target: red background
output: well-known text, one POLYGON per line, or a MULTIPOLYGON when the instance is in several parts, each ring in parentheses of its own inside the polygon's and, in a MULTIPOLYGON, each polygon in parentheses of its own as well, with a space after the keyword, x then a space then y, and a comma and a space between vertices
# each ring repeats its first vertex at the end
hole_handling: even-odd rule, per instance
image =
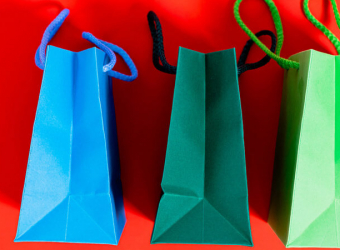
MULTIPOLYGON (((75 249, 171 249, 247 249, 239 246, 175 245, 150 245, 151 234, 161 192, 160 185, 165 155, 175 76, 156 71, 152 63, 152 42, 146 17, 149 10, 154 10, 161 20, 164 34, 165 52, 169 62, 176 65, 178 49, 181 46, 202 52, 209 52, 236 47, 237 57, 248 38, 235 21, 233 15, 234 0, 64 0, 53 1, 32 0, 1 0, 0 15, 1 50, 0 73, 0 139, 0 249, 75 249), (139 78, 131 83, 115 80, 113 84, 117 118, 123 188, 127 219, 127 223, 118 247, 107 245, 68 244, 56 243, 13 243, 16 231, 31 136, 42 76, 42 71, 34 65, 34 54, 45 28, 63 8, 70 8, 70 14, 51 44, 74 51, 78 51, 91 47, 90 43, 81 38, 81 31, 89 31, 99 38, 123 47, 133 59, 139 71, 139 78)), ((251 221, 254 249, 285 249, 283 245, 266 222, 268 213, 276 135, 278 123, 283 71, 276 62, 272 61, 261 69, 245 72, 239 79, 243 113, 251 221)), ((302 11, 302 0, 275 0, 281 15, 285 37, 282 56, 286 57, 304 50, 313 49, 335 55, 335 50, 327 38, 306 19, 302 11)), ((246 0, 241 5, 241 16, 254 32, 264 29, 274 30, 273 24, 266 6, 262 0, 246 0)), ((311 4, 312 13, 336 34, 340 37, 328 0, 313 0, 311 4)), ((255 46, 251 51, 249 62, 257 61, 264 54, 255 46)), ((120 60, 115 67, 124 72, 128 72, 127 67, 120 60)), ((263 40, 269 45, 269 38, 263 40)))

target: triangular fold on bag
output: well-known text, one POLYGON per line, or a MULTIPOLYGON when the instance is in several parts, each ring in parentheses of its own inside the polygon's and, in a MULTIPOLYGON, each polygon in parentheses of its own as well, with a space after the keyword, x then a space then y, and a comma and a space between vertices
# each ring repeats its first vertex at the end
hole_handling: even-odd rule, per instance
POLYGON ((68 220, 67 223, 67 231, 66 240, 69 242, 82 242, 106 244, 117 244, 117 240, 114 235, 113 228, 112 212, 108 210, 111 207, 110 202, 105 195, 90 195, 86 196, 75 196, 70 196, 68 220))
POLYGON ((228 217, 224 216, 214 207, 207 201, 205 199, 204 204, 204 243, 211 244, 219 244, 238 245, 242 245, 253 246, 251 237, 249 233, 245 233, 236 226, 231 223, 228 219, 228 217))
POLYGON ((191 197, 174 195, 168 194, 170 195, 164 195, 160 203, 160 207, 153 233, 152 239, 151 243, 202 243, 203 233, 203 200, 195 197, 191 197))
POLYGON ((16 242, 25 241, 45 241, 60 242, 65 241, 66 222, 67 218, 68 208, 68 199, 66 198, 59 204, 37 222, 24 232, 17 236, 15 240, 16 242))
POLYGON ((318 218, 314 220, 304 232, 296 239, 292 242, 288 242, 287 247, 316 247, 314 246, 323 247, 335 247, 333 248, 339 247, 338 238, 338 224, 336 216, 335 201, 331 206, 322 213, 318 218))

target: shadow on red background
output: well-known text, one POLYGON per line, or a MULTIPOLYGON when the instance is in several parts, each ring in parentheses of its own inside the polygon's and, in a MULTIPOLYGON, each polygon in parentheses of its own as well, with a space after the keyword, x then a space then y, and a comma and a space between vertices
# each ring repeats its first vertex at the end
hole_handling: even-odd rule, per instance
MULTIPOLYGON (((34 64, 34 54, 45 28, 61 9, 68 7, 71 11, 69 16, 51 44, 56 46, 75 51, 80 51, 93 45, 81 38, 81 31, 89 31, 99 38, 121 46, 129 53, 139 69, 139 79, 130 83, 114 80, 113 88, 116 110, 124 197, 127 212, 153 222, 161 193, 160 183, 162 176, 170 118, 175 77, 158 71, 152 66, 152 41, 147 22, 146 16, 149 10, 154 10, 160 18, 164 33, 165 53, 169 62, 173 65, 177 64, 178 47, 181 46, 205 53, 235 47, 238 56, 248 38, 234 20, 232 8, 235 0, 195 0, 185 1, 181 0, 161 1, 147 0, 112 1, 98 0, 46 1, 32 0, 28 1, 8 0, 2 3, 0 15, 6 22, 0 22, 0 33, 6 35, 1 39, 0 86, 0 131, 1 141, 0 160, 0 201, 9 205, 15 209, 19 209, 24 181, 31 136, 42 76, 42 72, 34 64)), ((244 73, 239 79, 244 125, 249 197, 251 215, 263 221, 267 221, 270 197, 271 182, 280 105, 283 70, 272 60, 268 65, 260 69, 244 73)), ((330 43, 302 14, 300 1, 289 1, 275 0, 281 14, 285 37, 282 54, 286 58, 293 54, 312 48, 319 51, 335 54, 335 50, 330 43)), ((262 0, 245 0, 241 7, 241 16, 254 32, 264 29, 274 30, 268 10, 262 0)), ((340 37, 328 0, 315 0, 310 3, 312 13, 336 34, 340 37)), ((249 62, 257 61, 264 54, 255 46, 250 53, 249 62)), ((115 69, 127 73, 127 68, 120 59, 115 69)), ((124 236, 130 239, 137 237, 132 229, 126 229, 124 236)), ((252 222, 253 234, 259 235, 260 225, 256 222, 252 222)), ((7 249, 13 249, 12 240, 5 238, 7 249)), ((260 241, 271 241, 265 235, 254 239, 260 241)), ((130 222, 136 227, 143 227, 143 222, 130 222)), ((7 216, 0 211, 0 218, 7 216)), ((270 40, 264 40, 268 45, 270 40)), ((0 234, 4 229, 0 227, 0 234)))
POLYGON ((1 73, 1 99, 0 112, 1 116, 0 131, 2 140, 0 154, 1 161, 0 176, 0 191, 1 199, 16 207, 20 207, 21 196, 24 180, 30 143, 31 134, 40 87, 39 81, 40 73, 32 62, 35 50, 28 44, 39 43, 39 37, 32 36, 32 29, 43 29, 44 23, 38 18, 43 12, 43 16, 50 16, 52 12, 58 13, 64 7, 56 1, 34 3, 34 9, 32 5, 27 3, 21 6, 13 5, 9 5, 5 8, 0 10, 2 17, 6 16, 6 13, 18 13, 7 20, 7 25, 1 24, 1 33, 6 35, 6 42, 2 44, 3 50, 2 54, 1 73), (24 11, 30 7, 33 9, 32 11, 24 11))

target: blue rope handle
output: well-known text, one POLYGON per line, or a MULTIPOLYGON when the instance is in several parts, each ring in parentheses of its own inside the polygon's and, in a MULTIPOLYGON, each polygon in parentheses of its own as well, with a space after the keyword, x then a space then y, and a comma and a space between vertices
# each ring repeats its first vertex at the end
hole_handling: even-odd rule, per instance
MULTIPOLYGON (((49 25, 46 29, 44 33, 42 38, 41 43, 38 48, 35 55, 35 62, 38 67, 43 70, 45 65, 46 57, 46 49, 47 45, 56 33, 66 18, 69 14, 69 10, 68 9, 64 9, 49 25)), ((116 62, 116 57, 112 50, 106 46, 93 36, 90 34, 92 37, 87 38, 101 49, 108 55, 110 59, 109 63, 103 66, 103 71, 106 72, 111 70, 114 66, 116 62)))
POLYGON ((35 62, 37 66, 41 69, 45 69, 44 68, 46 57, 46 49, 47 45, 49 42, 53 37, 69 14, 69 10, 68 9, 64 9, 49 25, 46 29, 44 33, 42 38, 41 43, 38 48, 35 55, 35 62))
POLYGON ((98 39, 90 33, 86 32, 83 32, 82 35, 83 38, 89 41, 94 44, 102 50, 109 56, 110 60, 111 61, 107 64, 103 66, 103 72, 107 72, 111 70, 113 70, 112 69, 116 63, 116 56, 111 49, 106 46, 102 41, 98 39))
POLYGON ((121 80, 130 82, 136 79, 138 75, 138 71, 134 63, 131 58, 128 54, 126 54, 128 53, 118 46, 99 39, 95 38, 92 34, 87 32, 83 32, 82 36, 85 40, 86 39, 100 47, 98 44, 101 44, 107 47, 114 52, 118 53, 123 59, 129 68, 131 73, 131 75, 126 75, 116 71, 112 70, 107 71, 108 75, 110 76, 121 80))

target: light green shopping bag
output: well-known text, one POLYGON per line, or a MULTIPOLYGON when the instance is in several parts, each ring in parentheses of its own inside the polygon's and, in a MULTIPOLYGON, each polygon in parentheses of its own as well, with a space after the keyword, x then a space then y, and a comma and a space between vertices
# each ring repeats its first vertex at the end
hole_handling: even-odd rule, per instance
MULTIPOLYGON (((242 0, 235 2, 234 11, 236 19, 242 28, 267 54, 278 62, 280 66, 286 69, 285 74, 275 157, 273 181, 269 218, 269 224, 287 247, 339 247, 340 231, 340 209, 339 205, 340 189, 340 147, 340 81, 340 57, 327 54, 312 50, 305 51, 292 56, 288 60, 280 57, 280 51, 283 40, 282 26, 278 11, 272 0, 264 0, 268 5, 273 16, 278 38, 277 50, 275 54, 269 51, 252 33, 243 22, 239 15, 239 6, 242 0)), ((333 41, 338 51, 340 51, 339 40, 310 14, 308 7, 308 0, 304 0, 304 9, 307 17, 333 41)), ((331 1, 339 24, 339 17, 334 0, 331 1)))

